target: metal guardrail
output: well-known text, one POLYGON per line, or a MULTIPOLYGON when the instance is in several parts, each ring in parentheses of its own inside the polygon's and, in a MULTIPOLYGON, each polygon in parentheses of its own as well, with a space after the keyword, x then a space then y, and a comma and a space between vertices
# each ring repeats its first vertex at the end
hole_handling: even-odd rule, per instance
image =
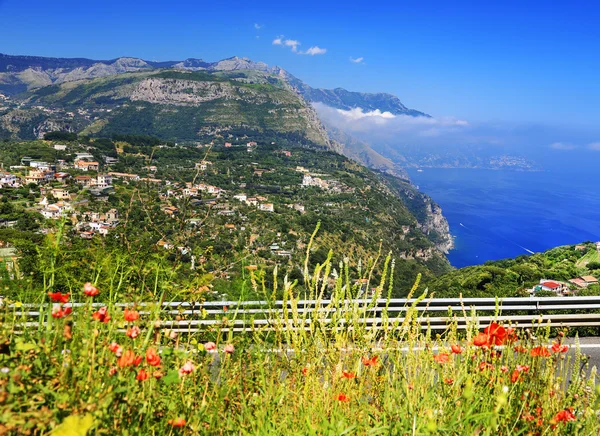
MULTIPOLYGON (((426 299, 418 302, 414 299, 344 300, 298 300, 293 303, 289 301, 252 301, 188 302, 142 303, 134 304, 142 318, 147 318, 157 307, 160 321, 160 328, 189 333, 204 331, 218 326, 223 331, 245 332, 274 330, 283 328, 311 330, 314 324, 331 329, 346 328, 350 321, 344 316, 357 308, 361 316, 358 320, 365 329, 380 328, 385 321, 388 326, 403 322, 407 312, 413 305, 418 313, 416 319, 423 329, 446 330, 450 323, 456 323, 459 329, 465 329, 472 320, 471 316, 474 311, 480 324, 484 325, 494 320, 524 328, 536 326, 550 322, 555 327, 600 327, 600 297, 553 297, 549 298, 474 298, 426 299), (289 314, 293 310, 297 316, 295 321, 290 320, 290 316, 284 317, 284 310, 289 314)), ((18 307, 10 305, 22 327, 35 327, 39 324, 40 310, 47 311, 50 305, 23 304, 18 307)), ((74 313, 87 305, 87 303, 72 303, 74 313)), ((132 307, 134 303, 120 303, 112 305, 119 308, 132 307)), ((92 307, 99 307, 106 304, 94 303, 92 307)))

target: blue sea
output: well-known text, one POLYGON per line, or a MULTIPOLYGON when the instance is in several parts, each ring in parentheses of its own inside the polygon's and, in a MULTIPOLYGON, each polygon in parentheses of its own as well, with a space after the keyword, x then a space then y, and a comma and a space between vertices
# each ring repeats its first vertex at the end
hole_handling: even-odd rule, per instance
POLYGON ((423 169, 421 173, 411 169, 409 174, 414 183, 440 205, 450 225, 451 232, 455 237, 455 249, 451 251, 448 257, 453 266, 458 267, 480 264, 488 260, 495 260, 543 251, 559 245, 573 244, 585 241, 600 241, 600 177, 598 171, 556 167, 556 171, 534 172, 523 172, 475 169, 423 169))

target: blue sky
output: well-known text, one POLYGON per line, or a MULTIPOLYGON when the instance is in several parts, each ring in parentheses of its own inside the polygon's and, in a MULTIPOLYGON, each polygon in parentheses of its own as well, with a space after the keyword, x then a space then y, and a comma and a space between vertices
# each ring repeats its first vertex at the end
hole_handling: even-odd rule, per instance
POLYGON ((261 1, 168 1, 106 0, 95 2, 77 0, 47 1, 0 0, 0 53, 107 59, 123 56, 141 57, 150 60, 168 60, 194 57, 212 61, 235 55, 248 57, 282 67, 315 87, 343 87, 351 90, 394 92, 407 106, 438 116, 452 116, 472 122, 545 123, 555 126, 592 128, 600 117, 600 30, 600 6, 591 2, 402 2, 398 1, 360 2, 305 1, 296 3, 261 1), (326 49, 325 54, 299 54, 312 48, 326 49), (285 40, 300 41, 295 53, 285 40), (274 46, 273 41, 280 35, 284 44, 274 46), (363 57, 359 64, 349 60, 363 57))

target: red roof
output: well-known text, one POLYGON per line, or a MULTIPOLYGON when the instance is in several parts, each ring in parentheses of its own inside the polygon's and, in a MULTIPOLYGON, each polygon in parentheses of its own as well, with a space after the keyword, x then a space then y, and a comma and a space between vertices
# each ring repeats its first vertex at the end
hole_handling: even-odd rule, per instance
POLYGON ((547 281, 540 284, 543 286, 551 289, 555 289, 561 286, 557 283, 552 281, 547 281))

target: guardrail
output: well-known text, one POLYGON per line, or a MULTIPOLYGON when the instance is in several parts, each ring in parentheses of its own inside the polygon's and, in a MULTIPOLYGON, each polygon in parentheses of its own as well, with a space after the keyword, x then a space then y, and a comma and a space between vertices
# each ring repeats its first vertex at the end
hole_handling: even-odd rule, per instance
MULTIPOLYGON (((389 327, 404 322, 407 311, 413 307, 419 313, 415 320, 420 323, 422 329, 445 330, 450 323, 456 323, 459 329, 465 329, 475 313, 480 324, 486 324, 494 320, 524 328, 550 323, 556 327, 600 327, 600 297, 555 297, 549 298, 473 298, 427 299, 419 301, 413 299, 345 300, 332 300, 266 301, 175 302, 134 304, 143 319, 154 313, 160 322, 157 327, 178 332, 198 332, 219 326, 221 330, 238 332, 267 331, 284 328, 311 330, 313 324, 332 329, 345 327, 352 321, 358 321, 367 329, 378 328, 384 323, 389 327), (360 314, 360 318, 349 319, 346 314, 360 314), (294 320, 288 315, 292 312, 296 314, 294 320)), ((50 304, 24 304, 17 306, 9 305, 19 322, 18 326, 31 328, 39 325, 41 314, 47 315, 50 304)), ((89 304, 74 302, 71 306, 75 313, 89 304)), ((113 308, 133 307, 134 303, 116 303, 113 308)), ((94 303, 92 307, 99 307, 106 304, 94 303)))

